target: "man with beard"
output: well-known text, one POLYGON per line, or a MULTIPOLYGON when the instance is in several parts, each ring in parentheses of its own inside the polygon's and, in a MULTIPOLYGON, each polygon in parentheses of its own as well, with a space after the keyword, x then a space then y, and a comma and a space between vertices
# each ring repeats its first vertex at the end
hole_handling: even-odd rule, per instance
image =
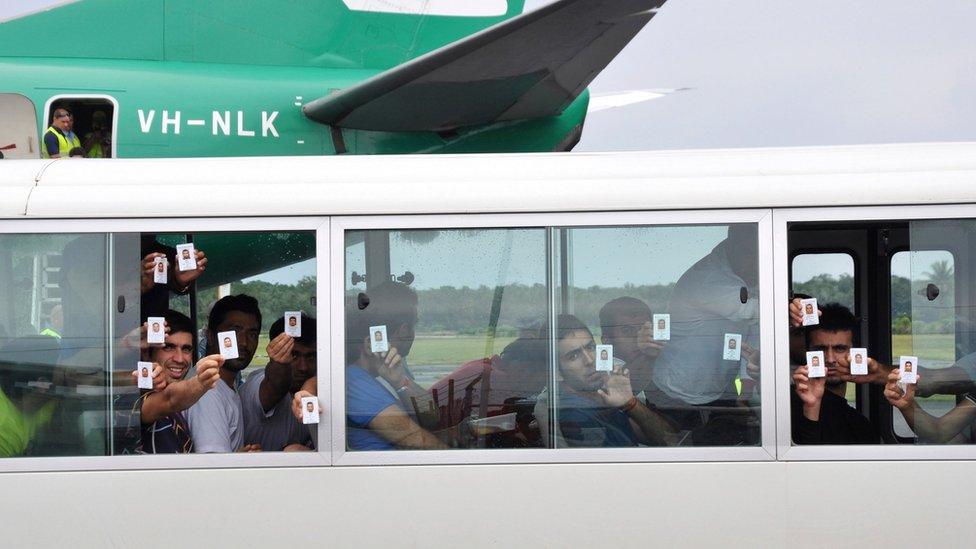
POLYGON ((154 390, 143 393, 139 403, 141 434, 139 453, 191 453, 193 448, 190 432, 183 412, 192 406, 219 382, 218 372, 223 359, 219 354, 206 357, 197 363, 195 375, 187 377, 193 358, 194 325, 188 317, 176 311, 169 310, 165 317, 169 330, 165 337, 165 343, 160 346, 146 346, 142 351, 143 359, 153 362, 154 390))
POLYGON ((261 313, 256 299, 243 294, 224 297, 214 304, 208 320, 207 333, 208 354, 219 354, 217 336, 221 332, 234 331, 237 335, 239 358, 224 361, 219 370, 220 382, 188 410, 187 416, 195 453, 224 453, 238 451, 261 451, 261 445, 252 443, 244 445, 244 429, 242 400, 236 389, 238 374, 249 365, 256 351, 261 324, 261 313))
MULTIPOLYGON (((305 382, 316 375, 316 319, 302 314, 302 336, 294 338, 284 332, 284 318, 279 319, 270 327, 267 351, 270 361, 265 368, 251 374, 239 390, 243 406, 244 430, 245 440, 259 444, 264 451, 275 450, 302 451, 311 449, 312 443, 309 428, 294 417, 291 412, 292 396, 301 389, 305 382)), ((289 322, 297 324, 293 316, 289 322)))
POLYGON ((641 300, 631 297, 618 297, 605 304, 599 311, 599 317, 602 330, 601 340, 603 344, 613 345, 614 358, 622 359, 630 374, 630 379, 634 392, 639 394, 649 385, 654 362, 665 344, 653 340, 652 313, 649 307, 641 300))
MULTIPOLYGON (((828 376, 821 378, 809 378, 806 365, 798 366, 793 374, 794 390, 792 397, 792 433, 795 444, 878 444, 880 440, 876 430, 867 418, 848 405, 845 397, 847 384, 841 376, 850 371, 850 350, 853 345, 857 322, 850 310, 836 303, 821 306, 820 323, 807 329, 807 351, 823 351, 828 376)), ((799 308, 797 298, 792 308, 799 308)))

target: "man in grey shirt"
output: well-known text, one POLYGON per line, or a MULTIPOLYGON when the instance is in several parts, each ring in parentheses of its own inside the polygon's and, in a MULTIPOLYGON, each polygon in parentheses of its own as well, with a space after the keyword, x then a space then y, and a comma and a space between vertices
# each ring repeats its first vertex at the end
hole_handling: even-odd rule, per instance
POLYGON ((250 364, 256 350, 261 324, 261 315, 257 300, 243 294, 223 298, 215 303, 208 320, 207 333, 208 354, 218 354, 216 335, 221 332, 236 331, 239 358, 224 361, 219 371, 220 380, 214 390, 209 391, 186 412, 195 453, 225 453, 239 451, 261 451, 261 445, 248 441, 245 445, 243 413, 241 399, 236 389, 238 374, 250 364))
POLYGON ((250 375, 239 391, 243 407, 244 437, 248 442, 260 444, 263 450, 307 451, 312 449, 311 433, 308 426, 304 425, 296 419, 291 410, 293 394, 300 390, 305 381, 316 375, 316 320, 303 314, 301 321, 301 336, 293 338, 284 332, 284 318, 279 318, 269 329, 269 343, 267 347, 269 362, 265 368, 250 375))

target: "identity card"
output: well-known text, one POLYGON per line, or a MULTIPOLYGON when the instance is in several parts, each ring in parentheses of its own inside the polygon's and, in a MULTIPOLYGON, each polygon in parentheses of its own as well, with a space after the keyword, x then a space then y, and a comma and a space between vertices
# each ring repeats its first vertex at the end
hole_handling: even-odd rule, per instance
POLYGON ((195 256, 196 251, 193 243, 188 243, 184 244, 180 244, 176 246, 179 270, 182 272, 196 269, 197 265, 195 256))
POLYGON ((670 314, 653 314, 653 340, 664 341, 670 340, 670 314))
POLYGON ((235 359, 239 358, 239 354, 235 331, 228 331, 226 332, 219 332, 217 335, 217 340, 219 347, 221 356, 226 359, 235 359))
POLYGON ((821 378, 826 377, 826 372, 825 359, 823 351, 812 351, 806 353, 807 367, 808 371, 807 378, 821 378))
POLYGON ((913 384, 917 383, 918 365, 918 358, 914 356, 901 356, 899 360, 900 378, 901 381, 906 384, 913 384))
POLYGON ((723 352, 723 360, 731 360, 738 361, 741 357, 741 352, 742 334, 734 334, 728 333, 724 335, 723 352))
POLYGON ((152 376, 153 366, 153 362, 137 362, 137 384, 139 389, 153 389, 153 380, 152 376))
POLYGON ((286 311, 284 314, 284 333, 295 338, 301 337, 301 311, 286 311))
POLYGON ((379 326, 373 326, 369 327, 371 352, 376 353, 385 352, 389 352, 389 346, 387 334, 387 328, 384 324, 379 326))
POLYGON ((596 371, 613 372, 613 345, 596 345, 596 356, 595 367, 596 371))
POLYGON ((800 304, 802 315, 802 325, 807 326, 818 325, 819 323, 818 307, 816 298, 811 298, 807 299, 801 299, 800 304))
POLYGON ((147 342, 150 344, 165 344, 165 317, 148 317, 147 322, 147 342))
POLYGON ((301 397, 301 403, 303 420, 303 424, 319 424, 319 410, 317 397, 301 397))
POLYGON ((158 256, 154 259, 153 276, 154 283, 161 284, 167 284, 168 266, 168 259, 164 256, 158 256))
POLYGON ((866 348, 850 348, 850 369, 852 375, 868 375, 868 356, 866 348))

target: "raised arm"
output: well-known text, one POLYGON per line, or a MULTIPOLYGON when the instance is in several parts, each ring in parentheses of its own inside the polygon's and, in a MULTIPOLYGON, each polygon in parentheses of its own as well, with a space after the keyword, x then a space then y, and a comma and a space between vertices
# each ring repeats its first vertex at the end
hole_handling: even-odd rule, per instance
POLYGON ((163 390, 151 393, 144 398, 141 408, 141 423, 151 423, 170 414, 188 409, 200 399, 206 392, 214 387, 219 380, 219 369, 224 359, 219 355, 211 355, 201 360, 196 367, 196 374, 188 379, 169 383, 163 390))
MULTIPOLYGON (((930 442, 947 443, 951 441, 960 434, 962 430, 976 420, 976 404, 967 398, 944 415, 937 418, 924 411, 915 401, 916 387, 912 384, 905 385, 904 391, 898 384, 901 370, 895 369, 889 375, 884 394, 888 401, 901 412, 907 423, 921 440, 930 442)), ((918 375, 920 382, 922 374, 918 375)))
POLYGON ((267 347, 267 352, 270 360, 265 369, 265 376, 261 382, 259 389, 259 397, 262 408, 266 412, 272 410, 288 392, 291 384, 292 372, 291 362, 292 358, 291 354, 294 347, 294 339, 287 334, 281 333, 270 342, 267 347))

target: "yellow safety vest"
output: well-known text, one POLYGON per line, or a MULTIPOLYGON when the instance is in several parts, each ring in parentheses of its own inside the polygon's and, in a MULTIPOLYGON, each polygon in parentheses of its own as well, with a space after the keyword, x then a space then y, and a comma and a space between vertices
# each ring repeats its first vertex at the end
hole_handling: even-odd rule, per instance
MULTIPOLYGON (((81 147, 81 143, 77 135, 74 136, 71 142, 58 130, 51 126, 46 131, 44 135, 45 139, 48 133, 52 133, 57 137, 59 145, 59 155, 63 158, 68 158, 70 151, 76 147, 81 147)), ((50 158, 46 144, 43 143, 44 139, 42 137, 42 158, 50 158)))

